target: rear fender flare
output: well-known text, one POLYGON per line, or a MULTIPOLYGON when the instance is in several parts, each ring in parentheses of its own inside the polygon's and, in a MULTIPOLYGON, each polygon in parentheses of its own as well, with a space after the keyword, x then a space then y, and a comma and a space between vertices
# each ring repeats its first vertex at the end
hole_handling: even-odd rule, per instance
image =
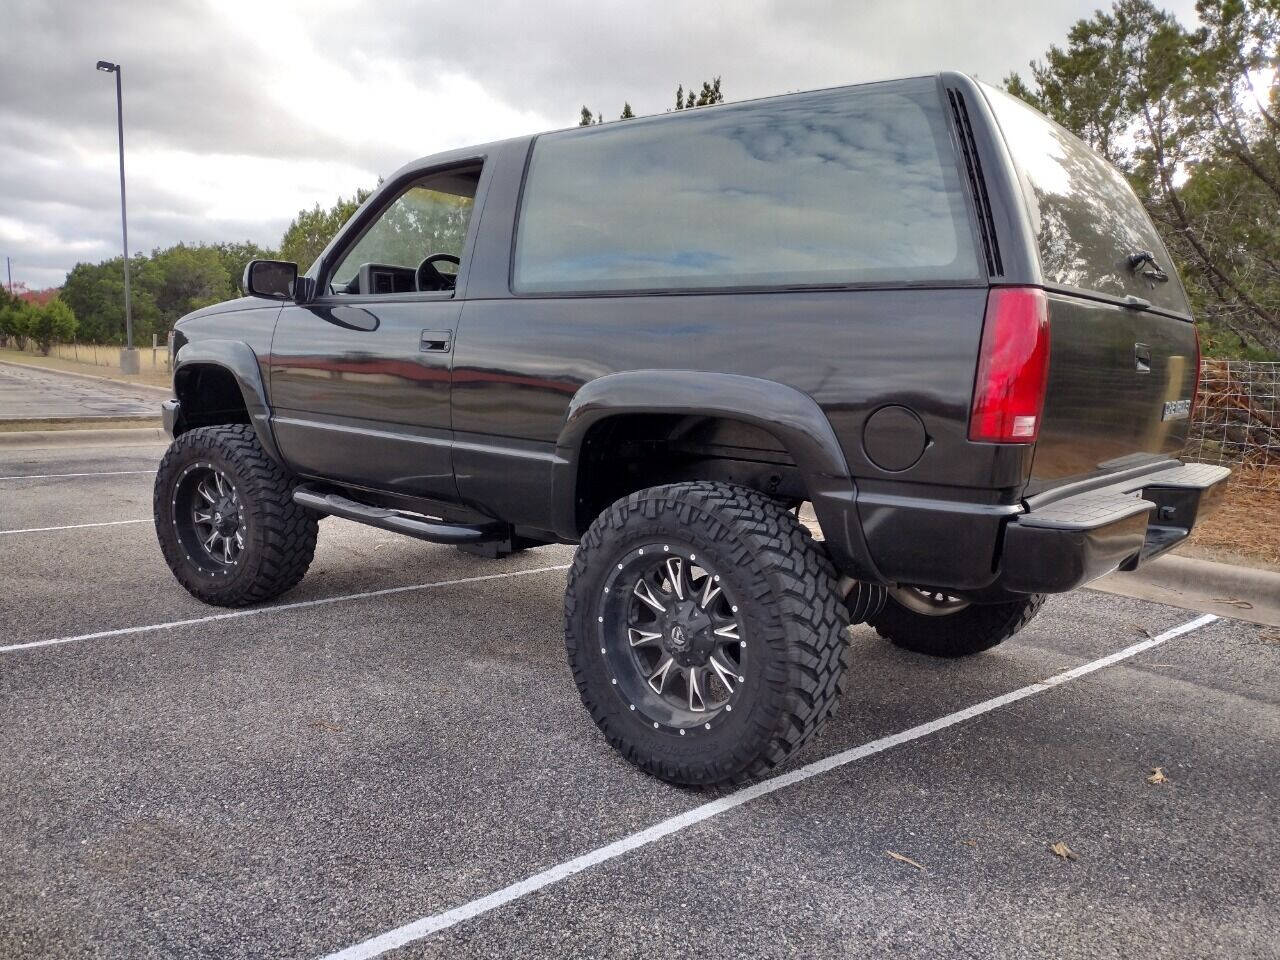
POLYGON ((269 456, 278 463, 284 464, 271 428, 269 404, 258 357, 248 343, 234 340, 214 339, 208 340, 187 341, 177 352, 174 359, 174 378, 176 384, 180 371, 193 366, 215 366, 227 371, 237 383, 252 425, 261 444, 269 456))
MULTIPOLYGON (((842 448, 825 414, 813 398, 794 388, 774 381, 740 375, 688 370, 639 370, 607 375, 584 384, 571 401, 556 446, 552 491, 555 531, 567 540, 577 541, 577 488, 580 451, 588 431, 603 420, 621 414, 667 414, 721 417, 760 426, 778 439, 799 468, 825 531, 839 532, 837 537, 828 536, 828 546, 845 555, 842 541, 850 531, 846 509, 853 505, 854 485, 842 448)), ((860 528, 854 536, 860 541, 860 528)))

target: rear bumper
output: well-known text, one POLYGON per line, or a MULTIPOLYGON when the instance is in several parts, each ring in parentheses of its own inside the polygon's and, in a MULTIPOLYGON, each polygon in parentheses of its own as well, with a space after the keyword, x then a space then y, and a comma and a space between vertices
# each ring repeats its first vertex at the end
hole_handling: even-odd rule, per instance
POLYGON ((859 490, 854 496, 857 523, 833 523, 840 516, 813 498, 832 559, 850 576, 885 583, 936 587, 979 601, 1009 599, 1012 594, 1066 592, 1116 569, 1130 571, 1181 542, 1218 497, 1230 472, 1224 467, 1163 461, 1096 486, 1048 492, 1021 504, 981 504, 859 490), (858 553, 845 546, 861 546, 865 560, 858 563, 858 553))
POLYGON ((1068 591, 1114 570, 1131 571, 1187 538, 1198 518, 1214 505, 1230 473, 1229 468, 1191 463, 1124 480, 1036 507, 1010 521, 1003 535, 999 583, 1007 591, 1022 593, 1051 593, 1068 591))

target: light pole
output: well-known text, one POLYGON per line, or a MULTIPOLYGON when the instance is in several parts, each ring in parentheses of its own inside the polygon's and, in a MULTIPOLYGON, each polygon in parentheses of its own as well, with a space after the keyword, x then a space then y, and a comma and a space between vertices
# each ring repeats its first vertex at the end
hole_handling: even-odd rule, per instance
POLYGON ((127 221, 122 110, 122 70, 119 64, 99 59, 96 65, 97 70, 115 74, 119 151, 120 189, 123 250, 125 318, 126 322, 126 348, 121 355, 121 370, 126 373, 138 373, 140 366, 139 357, 133 346, 131 312, 129 265, 129 249, 127 235, 127 221))

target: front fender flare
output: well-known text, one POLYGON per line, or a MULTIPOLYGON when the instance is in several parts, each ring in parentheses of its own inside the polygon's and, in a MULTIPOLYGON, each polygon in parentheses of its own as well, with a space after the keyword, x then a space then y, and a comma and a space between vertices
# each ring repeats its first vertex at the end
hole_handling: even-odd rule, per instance
POLYGON ((178 350, 174 359, 174 380, 176 384, 183 369, 198 365, 219 367, 228 372, 237 383, 252 425, 259 440, 267 454, 279 463, 284 463, 271 428, 269 404, 258 357, 248 343, 229 339, 190 340, 178 350))

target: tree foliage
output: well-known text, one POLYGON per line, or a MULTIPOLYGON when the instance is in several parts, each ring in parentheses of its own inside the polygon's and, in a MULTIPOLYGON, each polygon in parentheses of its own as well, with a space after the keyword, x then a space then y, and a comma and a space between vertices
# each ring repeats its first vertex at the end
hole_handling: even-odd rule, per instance
POLYGON ((74 337, 78 326, 75 315, 69 306, 59 298, 55 297, 42 306, 34 307, 27 312, 25 335, 35 341, 42 353, 48 356, 54 343, 71 341, 74 337))
POLYGON ((11 296, 6 289, 0 299, 0 340, 7 344, 11 343, 19 349, 25 349, 26 341, 30 331, 32 306, 25 301, 15 296, 11 296))
POLYGON ((350 198, 339 197, 332 207, 323 210, 318 203, 312 209, 300 211, 287 228, 281 240, 279 255, 280 259, 297 263, 301 272, 306 272, 336 233, 351 217, 362 203, 367 199, 372 191, 361 188, 350 198))
MULTIPOLYGON (((721 79, 718 75, 710 81, 704 81, 699 91, 695 92, 691 87, 687 95, 682 84, 678 84, 675 99, 674 109, 681 110, 722 103, 724 99, 721 87, 721 79)), ((603 115, 592 111, 588 106, 583 105, 580 110, 578 126, 588 126, 605 122, 603 115)), ((633 119, 635 115, 628 100, 623 106, 619 119, 633 119)))
POLYGON ((1185 281, 1197 315, 1205 320, 1209 352, 1244 351, 1261 355, 1280 356, 1280 90, 1275 69, 1280 65, 1280 3, 1275 0, 1201 0, 1197 4, 1200 26, 1189 29, 1148 0, 1117 0, 1111 7, 1073 25, 1064 46, 1051 46, 1043 60, 1032 62, 1030 84, 1015 74, 1005 79, 1006 89, 1033 104, 1074 132, 1125 172, 1163 234, 1185 281))

